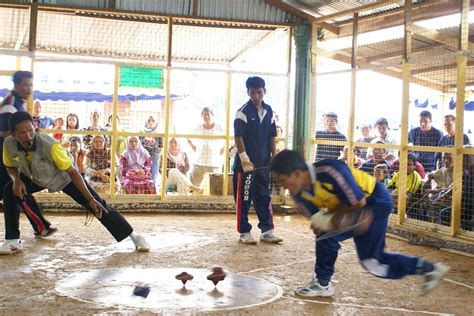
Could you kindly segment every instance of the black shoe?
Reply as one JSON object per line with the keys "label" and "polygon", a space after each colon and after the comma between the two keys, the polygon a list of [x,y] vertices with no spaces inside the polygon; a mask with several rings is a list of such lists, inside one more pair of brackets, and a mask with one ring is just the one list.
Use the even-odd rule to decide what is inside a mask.
{"label": "black shoe", "polygon": [[34,234],[36,238],[43,238],[48,237],[54,234],[58,231],[58,229],[53,227],[49,227],[49,228],[39,233],[37,232]]}

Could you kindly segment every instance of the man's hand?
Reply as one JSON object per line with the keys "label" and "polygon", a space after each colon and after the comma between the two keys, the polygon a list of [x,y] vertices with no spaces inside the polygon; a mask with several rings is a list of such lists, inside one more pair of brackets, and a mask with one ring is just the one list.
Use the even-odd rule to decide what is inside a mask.
{"label": "man's hand", "polygon": [[239,157],[241,161],[241,163],[244,173],[250,172],[254,170],[254,166],[247,154],[246,152],[241,152],[243,153],[239,153]]}
{"label": "man's hand", "polygon": [[24,195],[27,194],[26,186],[25,185],[20,179],[16,179],[13,183],[13,194],[21,199],[23,199]]}
{"label": "man's hand", "polygon": [[90,206],[94,215],[97,219],[100,219],[102,216],[103,212],[108,213],[107,209],[100,204],[95,198],[92,198],[89,202],[89,206]]}
{"label": "man's hand", "polygon": [[254,170],[254,164],[249,161],[247,162],[242,162],[242,166],[244,173],[246,173],[250,172]]}

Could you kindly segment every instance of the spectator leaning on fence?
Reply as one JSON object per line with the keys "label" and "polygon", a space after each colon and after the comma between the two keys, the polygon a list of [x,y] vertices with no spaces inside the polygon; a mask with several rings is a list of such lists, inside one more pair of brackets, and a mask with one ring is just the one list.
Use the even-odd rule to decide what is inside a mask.
{"label": "spectator leaning on fence", "polygon": [[[337,128],[338,120],[338,115],[333,112],[328,112],[322,115],[322,121],[324,125],[324,130],[317,131],[315,136],[317,140],[347,141],[346,136],[341,133]],[[315,162],[323,159],[337,159],[343,149],[344,145],[330,145],[318,144],[316,151]]]}
{"label": "spectator leaning on fence", "polygon": [[[421,177],[423,180],[425,177],[425,171],[423,165],[421,165],[417,160],[415,167],[415,169]],[[399,171],[400,159],[398,158],[395,160],[394,160],[390,166],[390,169],[391,173],[397,172]]]}
{"label": "spectator leaning on fence", "polygon": [[[388,167],[389,165],[388,161],[387,161],[383,158],[386,157],[386,153],[387,151],[383,148],[369,148],[372,150],[372,154],[373,158],[366,161],[358,168],[372,175],[374,171],[374,167],[379,164],[386,164]],[[384,144],[381,140],[376,144]]]}
{"label": "spectator leaning on fence", "polygon": [[[441,131],[432,126],[432,114],[428,111],[422,111],[420,114],[420,126],[412,129],[409,133],[408,138],[408,142],[416,146],[431,146],[435,147],[439,145],[442,135]],[[436,169],[436,153],[432,152],[419,151],[415,151],[417,161],[421,163],[426,171],[428,172],[432,171]]]}
{"label": "spectator leaning on fence", "polygon": [[[386,144],[397,144],[396,140],[389,133],[388,135],[389,126],[388,122],[386,118],[380,118],[376,121],[375,125],[379,134],[379,135],[372,140],[371,143],[375,143],[382,142]],[[384,159],[390,164],[398,155],[398,151],[394,149],[388,149],[384,155]],[[373,156],[373,148],[369,148],[367,152],[367,159],[371,159]]]}
{"label": "spectator leaning on fence", "polygon": [[[463,164],[462,191],[461,214],[461,229],[472,231],[474,228],[474,155],[464,155]],[[451,219],[451,206],[445,208],[440,211],[438,223],[445,225],[450,225]]]}
{"label": "spectator leaning on fence", "polygon": [[389,168],[386,164],[382,163],[383,164],[379,164],[374,167],[374,176],[378,182],[379,182],[385,185],[389,182],[390,178],[390,172]]}
{"label": "spectator leaning on fence", "polygon": [[[444,126],[446,133],[441,139],[439,143],[439,147],[454,147],[455,137],[455,116],[450,114],[444,116]],[[437,152],[436,157],[438,169],[442,166],[442,154]],[[465,134],[463,134],[463,145],[469,145],[470,143],[469,137]]]}
{"label": "spectator leaning on fence", "polygon": [[[415,169],[416,163],[417,162],[415,154],[408,154],[407,169],[406,192],[411,193],[418,193],[423,182],[421,177]],[[394,189],[398,191],[399,179],[399,172],[396,172],[391,179],[387,184],[386,187],[392,190]]]}
{"label": "spectator leaning on fence", "polygon": [[[361,136],[360,138],[355,141],[357,142],[370,143],[375,137],[373,134],[373,129],[371,124],[363,123],[360,128],[361,132]],[[360,148],[361,154],[361,158],[365,160],[366,158],[367,160],[367,149],[366,147],[362,147]]]}

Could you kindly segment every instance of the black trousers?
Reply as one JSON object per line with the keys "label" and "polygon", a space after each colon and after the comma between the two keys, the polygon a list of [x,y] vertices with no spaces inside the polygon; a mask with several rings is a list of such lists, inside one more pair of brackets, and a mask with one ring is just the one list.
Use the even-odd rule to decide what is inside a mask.
{"label": "black trousers", "polygon": [[7,172],[3,162],[3,146],[4,138],[2,137],[0,137],[0,200],[4,199],[3,198],[4,188],[6,184],[10,181],[10,178]]}
{"label": "black trousers", "polygon": [[[86,181],[84,181],[87,187],[96,200],[106,208],[108,213],[103,212],[102,216],[99,220],[118,242],[129,236],[134,230],[124,217],[114,208],[106,203],[93,189]],[[5,186],[4,195],[4,199],[5,235],[5,239],[20,239],[19,222],[19,216],[22,209],[21,200],[13,194],[13,182],[11,181]],[[50,224],[43,217],[41,209],[31,194],[45,189],[37,185],[24,175],[21,175],[21,179],[26,187],[27,194],[25,198],[26,202],[30,208],[37,216],[41,220],[43,225],[48,228]],[[92,212],[87,200],[73,182],[71,181],[62,191],[88,210]],[[38,225],[37,220],[27,216],[35,231],[38,232]]]}

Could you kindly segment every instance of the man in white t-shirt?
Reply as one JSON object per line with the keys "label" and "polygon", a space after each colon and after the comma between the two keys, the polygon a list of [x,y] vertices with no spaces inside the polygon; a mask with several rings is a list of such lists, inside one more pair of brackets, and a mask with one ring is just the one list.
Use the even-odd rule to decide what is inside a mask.
{"label": "man in white t-shirt", "polygon": [[[395,138],[388,134],[389,127],[388,122],[386,118],[380,118],[376,121],[375,125],[378,132],[378,136],[373,139],[370,143],[375,143],[382,142],[386,144],[398,144]],[[394,149],[388,149],[383,159],[390,163],[398,157],[398,151]],[[373,159],[373,148],[369,148],[367,152],[367,159]]]}
{"label": "man in white t-shirt", "polygon": [[[211,173],[220,173],[223,165],[224,140],[212,139],[188,139],[188,142],[191,147],[196,153],[197,158],[191,173],[191,180],[194,185],[200,187],[204,176],[206,172]],[[201,116],[203,120],[203,123],[198,125],[194,130],[194,135],[225,135],[223,128],[213,120],[214,113],[210,107],[204,107],[201,112]]]}

